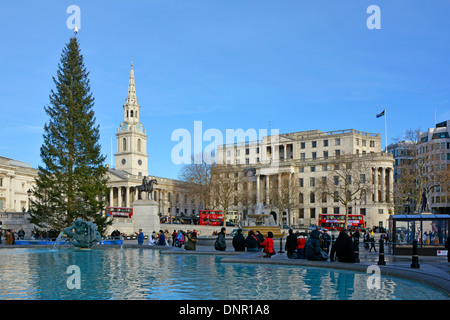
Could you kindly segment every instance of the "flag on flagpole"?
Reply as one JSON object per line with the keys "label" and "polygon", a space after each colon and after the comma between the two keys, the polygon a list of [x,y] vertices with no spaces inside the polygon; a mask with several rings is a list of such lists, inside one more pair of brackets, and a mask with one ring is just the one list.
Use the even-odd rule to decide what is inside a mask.
{"label": "flag on flagpole", "polygon": [[376,118],[381,118],[379,117],[385,116],[385,110],[382,111],[382,112],[376,115]]}

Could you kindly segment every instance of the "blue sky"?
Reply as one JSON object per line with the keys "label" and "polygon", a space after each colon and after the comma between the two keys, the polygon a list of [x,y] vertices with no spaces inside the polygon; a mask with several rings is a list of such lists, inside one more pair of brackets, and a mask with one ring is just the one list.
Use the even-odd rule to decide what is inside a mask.
{"label": "blue sky", "polygon": [[[424,1],[350,0],[330,1],[279,0],[174,0],[108,1],[16,0],[2,3],[0,14],[0,138],[0,155],[29,163],[35,168],[39,165],[43,128],[48,119],[44,112],[62,50],[73,34],[66,26],[68,6],[75,4],[81,8],[81,28],[78,35],[87,68],[90,72],[91,88],[96,101],[94,109],[100,129],[102,150],[110,164],[111,137],[115,150],[115,134],[123,118],[123,106],[126,96],[131,57],[133,57],[138,101],[141,107],[140,119],[148,132],[149,174],[176,179],[180,168],[171,162],[171,151],[177,142],[170,141],[172,132],[181,127],[193,133],[194,121],[202,121],[203,131],[213,127],[225,133],[225,129],[279,129],[280,133],[317,129],[324,131],[354,129],[382,134],[382,145],[384,149],[384,119],[374,116],[387,108],[388,142],[400,137],[409,128],[426,130],[437,122],[450,120],[450,2],[445,0]],[[381,9],[381,30],[369,30],[366,25],[367,7],[374,4]]]}

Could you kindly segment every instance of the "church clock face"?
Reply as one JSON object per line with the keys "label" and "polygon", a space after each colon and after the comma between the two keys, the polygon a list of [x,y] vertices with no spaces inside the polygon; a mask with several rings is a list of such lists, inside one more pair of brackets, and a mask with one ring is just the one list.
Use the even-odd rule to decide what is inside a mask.
{"label": "church clock face", "polygon": [[122,159],[121,163],[123,164],[121,165],[125,165],[126,163],[126,159]]}
{"label": "church clock face", "polygon": [[127,125],[125,122],[122,127],[124,129],[122,130],[127,130]]}
{"label": "church clock face", "polygon": [[142,127],[139,123],[136,127],[137,131],[141,131]]}
{"label": "church clock face", "polygon": [[141,166],[142,164],[142,160],[138,160],[138,165]]}

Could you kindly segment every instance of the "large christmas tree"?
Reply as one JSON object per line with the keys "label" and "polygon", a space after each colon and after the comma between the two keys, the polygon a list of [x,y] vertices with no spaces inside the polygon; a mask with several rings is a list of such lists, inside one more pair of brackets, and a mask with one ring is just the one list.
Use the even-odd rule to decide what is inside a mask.
{"label": "large christmas tree", "polygon": [[45,111],[50,117],[44,128],[43,143],[41,147],[41,157],[43,165],[39,167],[31,213],[30,222],[36,225],[38,230],[52,230],[60,231],[73,223],[78,217],[96,223],[99,231],[103,234],[107,225],[111,224],[104,213],[107,187],[105,157],[101,153],[101,148],[99,142],[99,126],[95,124],[95,117],[93,109],[94,99],[90,90],[88,74],[85,68],[77,37],[73,37],[63,50],[56,77],[52,78],[56,86],[56,91],[51,90],[49,105],[45,106]]}

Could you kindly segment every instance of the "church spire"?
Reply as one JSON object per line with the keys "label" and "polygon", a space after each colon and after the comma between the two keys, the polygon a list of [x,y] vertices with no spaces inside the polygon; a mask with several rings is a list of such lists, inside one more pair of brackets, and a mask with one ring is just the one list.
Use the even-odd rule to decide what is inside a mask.
{"label": "church spire", "polygon": [[135,80],[133,66],[133,61],[131,58],[131,67],[129,77],[128,93],[127,98],[126,100],[127,104],[133,104],[131,105],[137,104],[137,99],[135,87]]}

